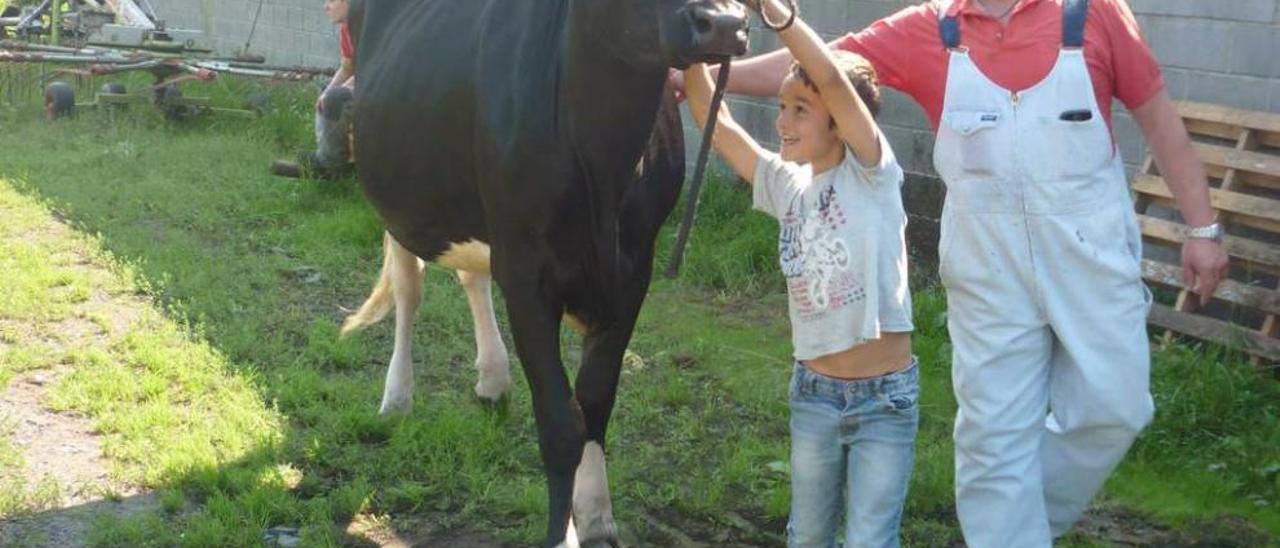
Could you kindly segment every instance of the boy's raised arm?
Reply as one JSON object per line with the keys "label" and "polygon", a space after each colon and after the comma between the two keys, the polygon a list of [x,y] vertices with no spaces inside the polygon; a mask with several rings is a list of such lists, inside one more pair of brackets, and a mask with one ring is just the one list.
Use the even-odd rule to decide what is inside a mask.
{"label": "boy's raised arm", "polygon": [[[807,24],[797,17],[793,25],[779,33],[780,38],[809,76],[834,119],[840,138],[850,146],[857,158],[863,165],[872,166],[880,163],[882,152],[880,148],[877,126],[872,115],[851,84],[839,71],[827,46]],[[778,0],[762,0],[762,6],[771,21],[782,21],[789,15],[789,10]]]}
{"label": "boy's raised arm", "polygon": [[[752,183],[758,161],[764,151],[733,119],[726,105],[722,102],[712,140],[714,148],[730,165],[738,175],[749,183]],[[710,74],[705,64],[695,63],[685,70],[685,92],[687,96],[689,108],[700,130],[705,128],[713,87]]]}

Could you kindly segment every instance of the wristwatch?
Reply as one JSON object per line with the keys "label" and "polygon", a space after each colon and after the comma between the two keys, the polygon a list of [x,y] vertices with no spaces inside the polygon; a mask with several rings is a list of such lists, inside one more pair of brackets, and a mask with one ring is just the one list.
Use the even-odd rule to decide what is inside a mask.
{"label": "wristwatch", "polygon": [[1200,227],[1188,228],[1185,235],[1189,239],[1206,239],[1218,242],[1222,242],[1224,235],[1224,231],[1220,223],[1215,222],[1209,225]]}

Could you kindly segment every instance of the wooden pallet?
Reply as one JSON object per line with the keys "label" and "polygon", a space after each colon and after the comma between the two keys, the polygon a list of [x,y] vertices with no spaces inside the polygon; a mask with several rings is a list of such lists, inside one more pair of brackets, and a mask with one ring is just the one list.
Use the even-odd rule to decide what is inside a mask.
{"label": "wooden pallet", "polygon": [[[1200,103],[1183,102],[1177,105],[1211,181],[1211,202],[1228,233],[1223,245],[1231,257],[1232,277],[1221,283],[1208,310],[1199,310],[1199,299],[1183,285],[1181,265],[1147,258],[1143,262],[1143,275],[1149,283],[1179,291],[1173,306],[1154,304],[1149,321],[1151,325],[1203,340],[1237,346],[1252,356],[1256,363],[1280,363],[1280,243],[1280,114],[1241,110]],[[1183,240],[1184,225],[1153,215],[1155,205],[1167,211],[1176,211],[1171,195],[1150,155],[1130,184],[1144,239],[1149,246],[1177,248]],[[1177,253],[1165,253],[1175,260]]]}

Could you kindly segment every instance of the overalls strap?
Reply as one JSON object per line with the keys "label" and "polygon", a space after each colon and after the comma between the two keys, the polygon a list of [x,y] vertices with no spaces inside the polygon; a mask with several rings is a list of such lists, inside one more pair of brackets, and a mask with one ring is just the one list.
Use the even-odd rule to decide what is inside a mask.
{"label": "overalls strap", "polygon": [[953,3],[953,0],[941,0],[938,5],[939,9],[939,28],[943,44],[945,49],[956,49],[960,47],[960,32],[958,19],[953,15],[948,14]]}
{"label": "overalls strap", "polygon": [[1082,48],[1084,44],[1084,35],[1089,3],[1089,0],[1064,0],[1063,7],[1063,38],[1062,43],[1064,48]]}

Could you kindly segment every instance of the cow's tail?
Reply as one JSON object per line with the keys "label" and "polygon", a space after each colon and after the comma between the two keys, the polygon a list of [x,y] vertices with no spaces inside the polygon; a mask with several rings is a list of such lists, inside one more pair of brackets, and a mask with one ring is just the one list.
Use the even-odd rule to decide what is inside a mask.
{"label": "cow's tail", "polygon": [[346,335],[352,332],[361,330],[383,319],[394,309],[395,303],[391,275],[393,268],[394,257],[389,234],[384,233],[384,259],[379,278],[372,290],[370,295],[357,311],[346,318],[341,329],[341,335]]}

